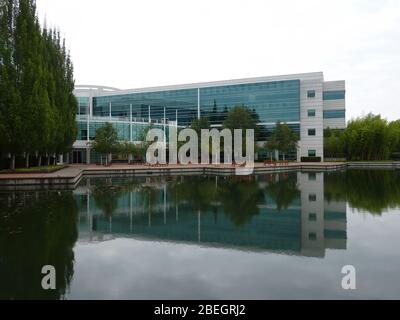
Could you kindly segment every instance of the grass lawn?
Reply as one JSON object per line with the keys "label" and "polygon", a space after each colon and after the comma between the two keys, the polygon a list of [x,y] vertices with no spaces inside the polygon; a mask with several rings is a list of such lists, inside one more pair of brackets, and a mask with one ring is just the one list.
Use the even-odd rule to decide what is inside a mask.
{"label": "grass lawn", "polygon": [[50,166],[35,167],[27,168],[19,168],[14,170],[6,169],[4,170],[0,170],[0,174],[20,173],[50,173],[55,172],[62,169],[68,167],[65,165],[52,165]]}

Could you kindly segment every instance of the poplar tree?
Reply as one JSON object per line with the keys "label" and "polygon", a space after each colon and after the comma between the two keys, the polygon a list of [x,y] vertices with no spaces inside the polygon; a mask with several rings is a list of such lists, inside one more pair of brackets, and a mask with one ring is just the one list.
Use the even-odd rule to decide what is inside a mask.
{"label": "poplar tree", "polygon": [[47,164],[58,154],[62,154],[69,151],[76,137],[77,129],[75,118],[77,107],[77,102],[73,94],[74,86],[73,68],[70,56],[65,44],[58,31],[41,28],[37,17],[35,0],[0,0],[0,150],[1,154],[11,157],[10,168],[15,169],[15,156],[24,156],[27,168],[30,163],[30,156],[34,154],[40,166],[42,162],[42,156],[46,156]]}
{"label": "poplar tree", "polygon": [[16,5],[14,0],[0,0],[0,138],[0,150],[3,156],[6,155],[11,157],[10,167],[15,168],[15,154],[19,152],[23,149],[21,142],[23,133],[22,113],[20,107],[20,95],[17,80],[17,70],[14,61],[15,52],[14,33],[15,25]]}

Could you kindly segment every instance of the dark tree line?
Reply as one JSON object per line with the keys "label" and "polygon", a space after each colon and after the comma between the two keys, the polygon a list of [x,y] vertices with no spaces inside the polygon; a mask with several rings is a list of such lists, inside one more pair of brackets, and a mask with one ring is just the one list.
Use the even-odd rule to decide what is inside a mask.
{"label": "dark tree line", "polygon": [[364,117],[353,119],[349,122],[345,130],[335,130],[327,129],[324,133],[324,144],[325,156],[331,158],[347,158],[347,160],[356,161],[362,160],[371,161],[379,161],[392,159],[397,161],[400,157],[400,120],[390,122],[378,115],[369,114]]}
{"label": "dark tree line", "polygon": [[77,131],[75,117],[77,106],[77,101],[73,94],[74,85],[73,66],[65,44],[58,31],[41,27],[37,17],[35,0],[0,0],[0,150],[2,157],[10,158],[10,168],[14,170],[16,157],[23,157],[28,168],[34,157],[35,164],[41,166],[45,157],[47,166],[59,154],[63,154],[69,150],[76,138]]}

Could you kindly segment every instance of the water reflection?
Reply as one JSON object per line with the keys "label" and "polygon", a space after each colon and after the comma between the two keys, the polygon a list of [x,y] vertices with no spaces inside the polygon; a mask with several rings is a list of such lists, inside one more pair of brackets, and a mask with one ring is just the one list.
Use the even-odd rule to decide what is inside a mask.
{"label": "water reflection", "polygon": [[[246,297],[260,298],[266,296],[271,285],[275,288],[271,297],[289,298],[295,287],[315,289],[307,296],[303,289],[296,292],[298,298],[328,296],[343,297],[340,287],[341,266],[350,262],[358,265],[375,297],[382,296],[375,293],[392,285],[396,290],[398,255],[388,244],[398,240],[395,214],[381,216],[384,211],[395,212],[400,205],[400,171],[376,170],[350,170],[341,172],[324,173],[314,172],[296,172],[245,177],[200,177],[196,176],[140,178],[93,178],[84,180],[74,192],[0,192],[0,299],[34,298],[61,299],[67,297],[109,297],[103,287],[114,285],[122,297],[140,297],[169,298],[171,285],[182,286],[182,293],[175,297],[210,298],[225,298],[242,287],[248,288]],[[43,265],[54,265],[57,271],[57,291],[44,291],[41,287]],[[367,224],[346,212],[347,206],[372,214]],[[381,286],[367,275],[379,268],[388,280]],[[120,278],[105,283],[96,281],[115,275],[115,268],[119,268]],[[170,269],[162,276],[157,266],[169,263]],[[265,276],[267,270],[275,276],[268,280]],[[227,275],[227,266],[231,266],[235,270]],[[315,257],[323,259],[302,259],[296,257]],[[187,262],[186,268],[173,267]],[[349,223],[353,234],[346,234]],[[374,241],[370,241],[372,231],[375,236]],[[319,285],[324,281],[328,281],[325,287]],[[151,282],[158,270],[158,278]],[[123,291],[124,283],[130,288]],[[384,230],[378,220],[385,223]],[[160,289],[154,291],[161,280]]]}
{"label": "water reflection", "polygon": [[[74,273],[74,253],[73,249],[78,238],[77,225],[78,210],[72,192],[66,193],[28,193],[0,194],[0,299],[62,299],[67,292]],[[53,265],[57,271],[56,276],[57,290],[44,291],[41,286],[42,276],[41,271],[44,265]]]}
{"label": "water reflection", "polygon": [[109,178],[101,179],[87,179],[74,193],[79,205],[80,219],[79,228],[81,241],[102,241],[122,237],[130,237],[151,240],[180,242],[205,246],[226,247],[249,251],[273,251],[290,254],[318,257],[324,257],[326,248],[345,249],[347,236],[346,229],[346,203],[341,200],[324,201],[324,173],[287,173],[258,176],[222,178],[218,177],[181,177],[130,179]]}
{"label": "water reflection", "polygon": [[325,176],[325,197],[328,202],[335,201],[347,201],[352,208],[358,209],[369,213],[381,215],[386,210],[395,208],[400,206],[400,170],[348,170],[346,171],[327,173]]}

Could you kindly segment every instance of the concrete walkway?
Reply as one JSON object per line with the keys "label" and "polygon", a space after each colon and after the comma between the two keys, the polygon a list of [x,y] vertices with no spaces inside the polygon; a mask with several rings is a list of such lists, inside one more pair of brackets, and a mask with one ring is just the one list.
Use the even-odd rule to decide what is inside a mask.
{"label": "concrete walkway", "polygon": [[302,170],[309,170],[322,171],[343,169],[348,165],[345,163],[332,162],[330,163],[290,163],[283,165],[265,165],[262,163],[255,163],[254,169],[225,164],[215,165],[204,165],[200,164],[182,165],[178,164],[174,165],[158,166],[141,165],[113,164],[112,166],[90,165],[71,165],[54,173],[30,173],[0,174],[0,190],[26,190],[34,188],[45,189],[49,188],[64,189],[74,189],[83,176],[108,176],[112,175],[119,176],[129,175],[140,176],[175,175],[197,175],[201,174],[230,176],[235,175],[244,175],[254,173],[258,174],[287,171]]}
{"label": "concrete walkway", "polygon": [[32,179],[55,178],[73,178],[80,174],[83,170],[83,166],[76,166],[72,165],[65,168],[54,172],[48,173],[8,173],[0,174],[0,180],[15,179]]}
{"label": "concrete walkway", "polygon": [[400,162],[334,162],[312,163],[300,163],[295,162],[282,165],[266,165],[256,162],[253,169],[236,166],[223,164],[217,165],[204,165],[200,164],[182,165],[178,164],[174,165],[158,166],[141,165],[113,164],[112,166],[90,165],[69,165],[68,167],[52,173],[34,173],[0,174],[0,191],[17,190],[48,189],[74,189],[84,176],[92,177],[97,176],[143,176],[186,175],[214,175],[227,176],[255,174],[261,174],[302,170],[313,171],[334,171],[349,168],[390,169],[400,169]]}

